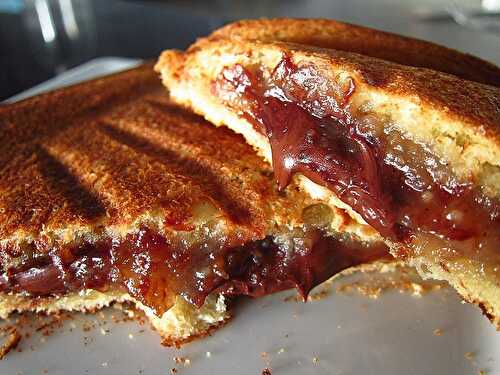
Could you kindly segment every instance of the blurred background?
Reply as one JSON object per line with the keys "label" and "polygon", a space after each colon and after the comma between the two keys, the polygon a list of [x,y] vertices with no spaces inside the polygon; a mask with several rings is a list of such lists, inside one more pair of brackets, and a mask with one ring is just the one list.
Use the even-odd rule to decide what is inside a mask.
{"label": "blurred background", "polygon": [[98,57],[112,56],[147,59],[155,59],[164,48],[184,48],[197,38],[228,22],[243,18],[276,17],[314,17],[331,18],[364,25],[437,42],[462,51],[472,53],[500,65],[500,0],[182,0],[172,1],[92,0],[0,0],[0,101],[78,65]]}

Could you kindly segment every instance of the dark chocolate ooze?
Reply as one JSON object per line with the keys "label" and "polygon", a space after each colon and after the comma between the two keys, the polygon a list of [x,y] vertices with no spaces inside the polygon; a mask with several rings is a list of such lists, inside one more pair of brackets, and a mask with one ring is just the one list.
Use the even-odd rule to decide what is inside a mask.
{"label": "dark chocolate ooze", "polygon": [[162,236],[148,229],[144,229],[119,241],[108,241],[71,248],[54,249],[45,257],[25,263],[17,269],[9,269],[0,280],[0,292],[25,292],[35,296],[44,296],[93,289],[104,291],[112,287],[124,290],[160,315],[173,305],[176,297],[180,295],[197,306],[201,306],[208,295],[215,291],[227,294],[239,294],[259,296],[294,287],[304,296],[315,286],[337,273],[349,267],[383,258],[388,255],[386,246],[381,243],[366,246],[349,238],[327,236],[318,229],[297,230],[281,238],[268,238],[237,247],[228,247],[223,244],[208,243],[187,247],[179,243],[170,243]]}
{"label": "dark chocolate ooze", "polygon": [[500,202],[483,195],[479,188],[460,181],[449,171],[449,167],[424,146],[409,139],[393,126],[384,126],[384,119],[378,118],[365,109],[351,107],[350,98],[356,89],[352,78],[340,85],[326,78],[312,65],[297,66],[285,55],[277,66],[267,76],[258,70],[236,65],[224,68],[213,84],[213,92],[225,103],[251,122],[255,129],[268,137],[271,146],[274,172],[280,188],[284,188],[294,173],[301,173],[316,183],[330,189],[344,202],[350,206],[386,238],[396,242],[414,245],[419,252],[428,243],[436,248],[469,253],[482,249],[481,259],[493,256],[498,263],[500,236]]}

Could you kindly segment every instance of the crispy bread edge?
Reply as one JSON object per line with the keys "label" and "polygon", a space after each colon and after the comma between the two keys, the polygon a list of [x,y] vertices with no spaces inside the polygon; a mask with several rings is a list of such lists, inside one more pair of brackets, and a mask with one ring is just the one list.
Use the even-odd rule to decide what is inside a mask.
{"label": "crispy bread edge", "polygon": [[236,38],[266,41],[278,41],[289,42],[354,52],[395,62],[401,64],[427,68],[452,74],[465,79],[495,86],[500,86],[500,68],[493,64],[469,54],[464,53],[430,42],[370,28],[328,19],[300,19],[278,18],[274,19],[242,20],[227,25],[213,32],[207,39],[227,38],[231,39]]}
{"label": "crispy bread edge", "polygon": [[176,345],[207,334],[214,328],[226,323],[231,317],[223,296],[210,296],[203,306],[199,309],[188,303],[183,298],[178,297],[175,305],[160,317],[156,316],[153,311],[136,300],[126,293],[115,291],[101,292],[90,289],[78,294],[74,293],[59,297],[34,298],[22,295],[6,294],[0,294],[0,318],[4,319],[14,312],[57,313],[63,311],[94,313],[99,309],[109,306],[115,303],[130,302],[145,313],[154,329],[159,332],[165,344]]}

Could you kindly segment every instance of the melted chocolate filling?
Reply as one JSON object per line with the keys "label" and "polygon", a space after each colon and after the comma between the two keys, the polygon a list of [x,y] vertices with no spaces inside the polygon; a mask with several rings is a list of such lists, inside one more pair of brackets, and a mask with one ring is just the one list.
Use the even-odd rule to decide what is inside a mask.
{"label": "melted chocolate filling", "polygon": [[160,235],[148,229],[143,229],[136,234],[130,235],[121,241],[106,241],[96,244],[89,244],[74,248],[52,249],[46,257],[24,263],[21,268],[8,270],[0,280],[0,292],[25,292],[35,296],[41,296],[77,292],[88,288],[104,291],[111,287],[123,289],[160,315],[173,305],[176,297],[180,295],[197,306],[201,306],[208,295],[213,292],[259,296],[294,287],[304,296],[315,286],[337,273],[349,267],[387,257],[387,248],[381,242],[368,247],[347,237],[325,236],[320,229],[297,230],[284,237],[267,239],[231,248],[226,246],[206,243],[196,246],[186,247],[180,242],[173,245]]}
{"label": "melted chocolate filling", "polygon": [[[285,55],[274,70],[268,73],[238,65],[224,68],[213,84],[213,92],[225,103],[251,122],[256,130],[268,137],[271,146],[274,172],[280,188],[285,188],[294,173],[301,173],[316,183],[330,189],[344,202],[350,206],[386,238],[413,247],[413,251],[435,251],[439,249],[450,257],[463,253],[474,254],[483,262],[486,257],[499,264],[498,245],[500,241],[500,205],[498,201],[484,196],[479,188],[458,180],[444,163],[424,146],[409,139],[396,129],[362,108],[351,108],[350,99],[355,90],[354,80],[349,79],[341,86],[322,76],[316,68],[310,65],[297,66]],[[405,245],[400,251],[407,252]]]}

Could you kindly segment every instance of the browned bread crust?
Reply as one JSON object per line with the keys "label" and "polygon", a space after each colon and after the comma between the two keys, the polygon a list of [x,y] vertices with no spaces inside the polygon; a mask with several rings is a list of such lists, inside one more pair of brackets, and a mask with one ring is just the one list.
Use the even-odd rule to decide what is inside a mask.
{"label": "browned bread crust", "polygon": [[429,42],[356,25],[325,19],[260,19],[258,20],[244,20],[229,24],[211,34],[210,39],[223,38],[234,39],[232,38],[253,39],[263,41],[280,41],[358,53],[364,55],[374,57],[408,66],[421,67],[452,74],[465,79],[500,87],[500,68],[488,62],[471,55],[467,54]]}
{"label": "browned bread crust", "polygon": [[99,236],[111,228],[127,227],[144,215],[152,218],[159,212],[176,226],[190,219],[197,204],[207,201],[217,208],[219,216],[226,218],[232,230],[238,230],[242,239],[262,238],[267,230],[277,224],[296,220],[300,213],[296,209],[305,199],[292,192],[290,199],[278,194],[270,176],[272,172],[240,137],[227,130],[217,130],[196,116],[170,104],[150,64],[128,72],[57,91],[0,108],[0,141],[3,145],[0,160],[0,240],[14,242],[31,241],[42,235],[48,235],[58,241],[74,241],[80,230],[89,230]]}

